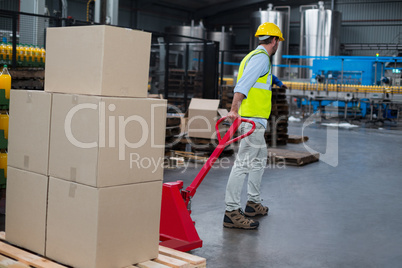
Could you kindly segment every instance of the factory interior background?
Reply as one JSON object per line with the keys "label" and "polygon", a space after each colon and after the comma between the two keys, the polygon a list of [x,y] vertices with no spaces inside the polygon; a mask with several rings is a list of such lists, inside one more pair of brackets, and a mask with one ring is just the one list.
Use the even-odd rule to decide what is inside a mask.
{"label": "factory interior background", "polygon": [[[3,68],[0,78],[0,242],[50,259],[65,267],[111,267],[110,260],[138,267],[185,267],[400,267],[402,263],[402,215],[399,208],[402,203],[402,40],[402,0],[274,0],[270,1],[248,0],[0,0],[0,64]],[[201,169],[220,147],[215,128],[216,122],[230,111],[242,59],[259,44],[255,31],[264,22],[276,23],[285,38],[272,58],[272,72],[286,87],[272,86],[272,110],[264,136],[268,147],[268,157],[261,187],[263,203],[269,206],[269,216],[256,218],[261,222],[257,231],[223,228],[226,183],[240,147],[238,141],[221,148],[208,173],[195,188],[186,188],[199,178]],[[147,156],[161,155],[163,161],[158,165],[149,161],[149,168],[157,170],[155,178],[124,181],[123,169],[100,146],[95,154],[79,153],[74,160],[68,158],[71,148],[51,139],[64,124],[60,116],[71,102],[83,103],[90,94],[97,104],[119,94],[109,93],[107,79],[113,76],[139,87],[138,93],[120,115],[145,114],[146,105],[159,104],[166,108],[157,111],[156,139],[163,144],[159,149],[139,149],[131,163],[144,165]],[[181,181],[183,189],[198,192],[186,201],[186,212],[191,213],[190,231],[181,222],[164,223],[164,201],[155,180],[164,191],[168,185]],[[88,205],[88,211],[56,204],[57,194],[52,189],[62,190],[66,181],[100,191],[120,185],[135,188],[136,198],[119,193],[104,200],[89,189],[81,201]],[[158,244],[191,254],[183,258],[201,263],[181,266],[146,256],[149,252],[165,256]],[[179,246],[165,241],[164,227],[195,232],[196,242]],[[163,266],[141,266],[134,257],[128,264],[123,262],[120,253],[128,249],[138,251],[137,255]],[[120,29],[134,29],[139,46],[126,48]],[[93,183],[89,177],[81,180],[75,166],[88,166],[97,172]],[[115,211],[121,211],[121,222],[127,222],[116,236],[109,230],[120,229],[110,220]],[[19,172],[41,173],[42,181],[25,183]],[[88,114],[80,121],[80,137],[94,125],[85,119],[98,120]],[[34,267],[38,264],[11,255],[5,250],[0,256]],[[117,32],[98,32],[84,29],[108,24]],[[124,241],[124,232],[143,239],[134,243]],[[112,197],[129,201],[107,206]],[[90,53],[95,63],[87,64],[81,57]],[[131,201],[139,212],[133,215],[123,211],[131,209]],[[51,106],[44,98],[50,91],[53,95]],[[106,115],[113,114],[115,106],[106,106]],[[129,173],[134,177],[148,176],[146,172]],[[196,124],[201,115],[209,125]],[[47,167],[34,166],[36,157]],[[52,117],[45,126],[42,120],[51,113]],[[81,81],[75,88],[68,87],[72,81]],[[57,103],[61,113],[50,112]],[[136,133],[137,129],[127,127],[126,133]],[[80,96],[68,100],[64,93]],[[225,131],[231,126],[226,123],[218,130]],[[74,35],[74,28],[83,29],[80,35]],[[243,187],[242,202],[248,198]],[[11,186],[12,175],[19,181]],[[84,255],[81,246],[92,253]],[[36,133],[47,133],[47,140]],[[162,201],[162,219],[158,225]],[[89,217],[94,225],[85,225]],[[147,188],[137,190],[138,183]],[[16,121],[27,128],[17,127]]]}

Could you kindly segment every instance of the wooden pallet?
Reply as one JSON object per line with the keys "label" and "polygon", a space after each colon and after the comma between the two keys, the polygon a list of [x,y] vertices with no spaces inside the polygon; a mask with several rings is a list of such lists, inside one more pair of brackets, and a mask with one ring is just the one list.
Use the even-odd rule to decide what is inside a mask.
{"label": "wooden pallet", "polygon": [[178,126],[172,126],[166,127],[166,132],[165,137],[168,138],[173,137],[180,134],[181,133],[181,129],[180,125]]}
{"label": "wooden pallet", "polygon": [[176,169],[184,166],[184,161],[186,160],[182,157],[178,157],[170,156],[172,157],[168,157],[168,159],[164,161],[164,165],[163,168],[166,169]]}
{"label": "wooden pallet", "polygon": [[179,141],[182,143],[188,144],[188,143],[192,144],[201,145],[207,145],[212,144],[216,145],[219,144],[218,140],[214,139],[198,138],[190,137],[186,136],[188,137],[184,137]]}
{"label": "wooden pallet", "polygon": [[174,151],[175,156],[179,157],[183,157],[186,160],[199,161],[203,163],[205,163],[208,159],[208,157],[201,156],[197,155],[192,152],[180,151]]}
{"label": "wooden pallet", "polygon": [[302,166],[311,163],[315,162],[319,160],[319,153],[312,154],[308,152],[294,151],[283,149],[270,149],[272,148],[268,149],[268,158],[275,163],[276,162],[281,162],[285,161],[285,164],[288,165]]}
{"label": "wooden pallet", "polygon": [[[9,244],[5,240],[5,232],[0,232],[0,267],[19,268],[67,268],[67,266],[61,265],[46,258],[24,250]],[[168,248],[159,245],[159,254],[157,258],[149,261],[147,261],[126,267],[127,268],[200,268],[206,268],[206,259],[193,255]]]}
{"label": "wooden pallet", "polygon": [[288,138],[288,143],[297,144],[301,143],[306,142],[309,140],[309,137],[305,136],[291,135],[289,135]]}
{"label": "wooden pallet", "polygon": [[66,266],[61,265],[54,262],[50,260],[35,254],[28,252],[24,250],[11,245],[5,242],[5,232],[0,232],[0,248],[0,267],[21,268],[27,268],[31,267],[40,268],[66,268]]}
{"label": "wooden pallet", "polygon": [[24,89],[37,90],[43,90],[44,88],[44,69],[42,68],[16,68],[18,69],[9,70],[10,74],[12,78],[12,88]]}
{"label": "wooden pallet", "polygon": [[18,68],[10,70],[9,71],[9,72],[13,79],[31,79],[29,78],[38,79],[44,79],[44,75],[45,73],[44,68],[31,68],[28,67],[24,68]]}
{"label": "wooden pallet", "polygon": [[166,126],[169,127],[176,126],[180,126],[181,122],[181,118],[177,116],[167,116],[166,121]]}
{"label": "wooden pallet", "polygon": [[159,245],[159,255],[156,259],[131,266],[129,268],[137,267],[140,268],[166,268],[170,267],[179,268],[206,268],[206,259],[193,255],[175,250],[165,247]]}
{"label": "wooden pallet", "polygon": [[[185,151],[186,149],[186,145],[189,144],[191,145],[191,150],[194,154],[199,156],[202,155],[208,158],[213,152],[219,144],[218,140],[205,139],[201,138],[183,137],[178,143],[171,148],[168,148],[177,151]],[[232,144],[225,147],[220,156],[221,157],[230,156],[234,154],[234,150]]]}

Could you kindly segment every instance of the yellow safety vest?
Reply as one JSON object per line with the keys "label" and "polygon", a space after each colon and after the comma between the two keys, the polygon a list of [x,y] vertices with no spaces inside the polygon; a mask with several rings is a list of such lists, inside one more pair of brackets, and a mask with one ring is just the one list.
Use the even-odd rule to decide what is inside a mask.
{"label": "yellow safety vest", "polygon": [[[247,98],[243,100],[239,110],[239,115],[243,117],[265,118],[268,119],[270,115],[271,111],[272,88],[272,81],[271,64],[270,64],[268,73],[263,76],[258,78],[256,82],[253,86],[249,91]],[[237,81],[242,77],[245,68],[252,56],[262,53],[266,54],[269,57],[268,53],[262,49],[257,49],[250,52],[242,61],[240,65],[239,70]]]}

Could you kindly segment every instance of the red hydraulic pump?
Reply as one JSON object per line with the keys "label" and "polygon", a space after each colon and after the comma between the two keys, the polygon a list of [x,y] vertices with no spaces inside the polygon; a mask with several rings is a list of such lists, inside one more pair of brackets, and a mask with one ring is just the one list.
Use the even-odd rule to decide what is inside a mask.
{"label": "red hydraulic pump", "polygon": [[[192,183],[184,191],[183,186],[183,181],[169,182],[163,184],[160,228],[160,245],[182,251],[188,251],[197,248],[202,247],[202,241],[199,237],[195,228],[195,224],[190,217],[191,211],[190,205],[191,199],[194,195],[198,187],[201,183],[226,146],[252,134],[255,129],[255,123],[250,120],[242,118],[237,118],[226,133],[222,139],[218,126],[227,117],[223,117],[217,122],[215,127],[219,143]],[[242,122],[252,123],[253,127],[250,131],[233,139],[232,138]]]}

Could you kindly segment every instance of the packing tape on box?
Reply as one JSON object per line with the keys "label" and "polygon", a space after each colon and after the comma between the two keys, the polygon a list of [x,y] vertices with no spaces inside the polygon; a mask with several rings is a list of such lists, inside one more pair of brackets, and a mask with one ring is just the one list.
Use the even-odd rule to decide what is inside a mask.
{"label": "packing tape on box", "polygon": [[24,168],[28,169],[29,167],[29,156],[25,155],[24,156]]}
{"label": "packing tape on box", "polygon": [[75,183],[71,183],[69,189],[69,197],[70,197],[74,198],[76,193],[77,185]]}
{"label": "packing tape on box", "polygon": [[71,167],[70,172],[70,180],[74,182],[76,182],[77,169],[73,167]]}
{"label": "packing tape on box", "polygon": [[25,102],[30,103],[32,102],[32,92],[28,92],[27,97],[27,101]]}

